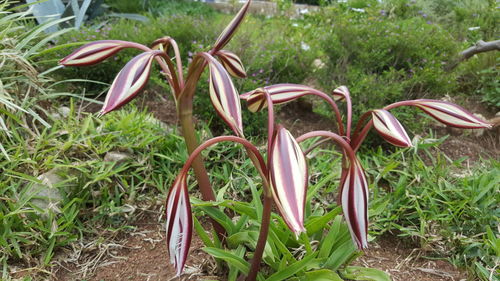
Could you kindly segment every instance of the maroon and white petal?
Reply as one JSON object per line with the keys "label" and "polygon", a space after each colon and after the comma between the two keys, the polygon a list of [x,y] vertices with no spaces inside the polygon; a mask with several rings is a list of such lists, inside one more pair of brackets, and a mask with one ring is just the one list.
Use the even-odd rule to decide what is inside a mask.
{"label": "maroon and white petal", "polygon": [[115,54],[119,51],[124,48],[131,47],[130,42],[117,40],[102,40],[89,43],[79,48],[74,51],[69,55],[59,61],[59,64],[66,66],[79,66],[92,65],[100,62],[110,57]]}
{"label": "maroon and white petal", "polygon": [[389,111],[382,109],[372,110],[373,123],[375,128],[380,135],[388,142],[396,146],[401,147],[411,147],[412,145],[411,141],[406,132],[400,123]]}
{"label": "maroon and white petal", "polygon": [[251,2],[251,0],[248,0],[242,7],[237,14],[223,31],[218,38],[215,44],[214,45],[213,50],[216,51],[221,50],[230,40],[243,20],[247,12]]}
{"label": "maroon and white petal", "polygon": [[118,74],[112,84],[108,92],[102,109],[100,113],[102,115],[119,108],[128,102],[137,95],[142,88],[146,85],[149,78],[151,68],[154,57],[162,54],[162,51],[148,51],[150,52],[145,52],[135,57],[125,65],[125,66]]}
{"label": "maroon and white petal", "polygon": [[[308,86],[296,84],[278,84],[264,87],[268,92],[274,104],[282,104],[293,100],[306,95],[319,92],[319,91],[315,89]],[[242,94],[240,98],[247,101],[248,109],[253,112],[259,111],[267,107],[267,100],[261,89],[258,89],[253,91]]]}
{"label": "maroon and white petal", "polygon": [[291,133],[280,125],[277,129],[273,142],[270,154],[271,159],[270,166],[270,174],[274,200],[281,214],[289,228],[297,235],[305,231],[304,224],[304,211],[307,192],[308,174],[306,161],[303,153],[300,147]]}
{"label": "maroon and white petal", "polygon": [[203,54],[209,65],[210,77],[210,97],[213,105],[216,111],[238,136],[243,136],[243,129],[241,113],[241,105],[239,99],[238,93],[229,75],[222,65],[211,56],[206,53]]}
{"label": "maroon and white petal", "polygon": [[179,175],[175,181],[169,192],[166,203],[166,233],[167,243],[171,264],[173,264],[176,270],[177,276],[181,275],[185,265],[191,243],[193,223],[186,179],[186,175]]}
{"label": "maroon and white petal", "polygon": [[418,100],[414,100],[413,104],[438,121],[450,126],[461,128],[473,129],[478,128],[491,128],[492,125],[478,118],[471,113],[459,106],[455,104],[448,102],[436,100],[422,99]]}
{"label": "maroon and white petal", "polygon": [[350,163],[347,174],[341,183],[341,202],[343,211],[352,239],[359,249],[367,248],[368,216],[367,210],[368,208],[368,184],[362,167],[358,160],[356,159],[355,163]]}
{"label": "maroon and white petal", "polygon": [[245,69],[241,61],[237,55],[229,51],[224,50],[220,50],[215,54],[220,60],[222,64],[229,74],[230,74],[235,77],[243,78],[247,77]]}
{"label": "maroon and white petal", "polygon": [[350,96],[350,93],[347,87],[345,86],[341,86],[337,88],[333,91],[333,96],[335,101],[342,101],[346,99],[346,98]]}

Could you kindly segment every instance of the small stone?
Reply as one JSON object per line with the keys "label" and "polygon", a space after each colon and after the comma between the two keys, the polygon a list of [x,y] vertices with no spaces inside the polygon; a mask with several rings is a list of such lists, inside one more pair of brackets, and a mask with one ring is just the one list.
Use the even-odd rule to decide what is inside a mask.
{"label": "small stone", "polygon": [[37,179],[41,181],[41,183],[38,183],[31,186],[29,188],[28,194],[33,194],[33,198],[30,202],[37,207],[42,210],[39,214],[46,215],[49,210],[57,213],[61,213],[59,206],[60,202],[64,199],[61,191],[58,187],[64,180],[58,173],[57,169],[53,169],[39,176]]}
{"label": "small stone", "polygon": [[66,107],[67,106],[63,106],[58,109],[58,112],[62,117],[67,118],[70,114],[71,111],[70,108]]}
{"label": "small stone", "polygon": [[320,59],[315,59],[313,62],[313,66],[315,70],[319,70],[324,68],[325,67],[325,63]]}
{"label": "small stone", "polygon": [[123,162],[128,160],[131,159],[131,155],[128,153],[123,152],[109,151],[111,152],[107,152],[104,158],[104,161],[107,162],[112,162],[123,163]]}
{"label": "small stone", "polygon": [[496,113],[495,116],[496,117],[500,117],[500,111]]}
{"label": "small stone", "polygon": [[[475,129],[465,129],[463,130],[463,134],[467,135],[471,135],[476,137],[480,137],[484,135],[485,131],[485,129],[483,128],[479,128]],[[481,120],[486,120],[485,117],[478,113],[474,113],[473,115]]]}

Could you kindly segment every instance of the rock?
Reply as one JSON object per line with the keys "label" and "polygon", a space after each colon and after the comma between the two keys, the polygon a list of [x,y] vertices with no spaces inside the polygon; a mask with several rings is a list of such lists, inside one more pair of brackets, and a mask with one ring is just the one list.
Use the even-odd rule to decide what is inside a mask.
{"label": "rock", "polygon": [[31,199],[31,203],[43,211],[37,211],[42,215],[47,215],[48,211],[52,211],[56,213],[61,213],[61,210],[59,208],[60,203],[63,199],[63,195],[60,189],[61,187],[61,183],[65,180],[57,173],[60,172],[56,169],[53,169],[39,176],[38,178],[41,182],[28,187],[30,189],[27,194],[33,194],[33,199]]}
{"label": "rock", "polygon": [[113,162],[122,163],[132,158],[131,154],[125,152],[111,151],[109,152],[107,152],[104,158],[104,161],[107,162]]}
{"label": "rock", "polygon": [[500,117],[500,111],[496,113],[495,116],[496,117]]}
{"label": "rock", "polygon": [[70,115],[71,109],[65,106],[61,106],[63,107],[58,108],[58,112],[62,117],[66,118]]}
{"label": "rock", "polygon": [[313,66],[314,70],[319,70],[324,68],[325,67],[325,63],[320,60],[322,59],[315,59],[313,62]]}
{"label": "rock", "polygon": [[[485,131],[485,129],[484,128],[480,128],[478,129],[467,129],[463,130],[463,134],[469,135],[469,134],[474,136],[476,137],[480,137],[484,135]],[[486,120],[486,118],[480,114],[478,113],[474,113],[473,115],[482,120]]]}

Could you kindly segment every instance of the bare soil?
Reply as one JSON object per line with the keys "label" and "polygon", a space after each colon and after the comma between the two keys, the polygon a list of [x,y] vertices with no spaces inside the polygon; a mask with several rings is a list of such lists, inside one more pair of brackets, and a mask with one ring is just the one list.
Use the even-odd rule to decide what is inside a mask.
{"label": "bare soil", "polygon": [[[136,224],[137,228],[135,232],[128,233],[115,242],[107,242],[107,245],[120,245],[103,255],[99,249],[93,249],[94,259],[90,259],[87,254],[83,260],[73,260],[69,262],[62,262],[54,269],[55,275],[53,280],[62,281],[84,280],[93,281],[111,281],[126,280],[149,281],[182,280],[225,280],[215,274],[215,264],[213,258],[202,251],[203,244],[195,234],[185,272],[178,280],[175,275],[175,271],[169,263],[166,243],[163,228],[154,216],[148,216],[146,221]],[[378,241],[371,243],[364,256],[357,259],[354,265],[365,266],[383,270],[389,274],[394,281],[410,280],[421,281],[451,281],[466,280],[465,274],[447,262],[442,260],[433,261],[423,258],[420,250],[404,243],[400,238],[392,236],[383,236]],[[100,256],[100,260],[94,264],[89,264],[89,260],[95,261],[96,256]],[[93,269],[85,271],[88,267]]]}

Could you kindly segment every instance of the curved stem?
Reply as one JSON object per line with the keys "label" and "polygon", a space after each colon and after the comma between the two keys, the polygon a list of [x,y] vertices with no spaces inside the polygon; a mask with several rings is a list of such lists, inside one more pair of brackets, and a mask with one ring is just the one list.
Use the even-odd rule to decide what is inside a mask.
{"label": "curved stem", "polygon": [[341,136],[332,132],[328,131],[312,131],[314,132],[309,132],[300,136],[296,139],[299,143],[313,137],[325,137],[333,140],[342,147],[343,150],[345,155],[353,162],[355,161],[355,153],[350,144]]}
{"label": "curved stem", "polygon": [[[255,249],[251,264],[250,270],[247,276],[246,281],[252,281],[256,280],[256,277],[259,270],[263,255],[268,235],[271,213],[272,201],[272,193],[271,188],[268,180],[265,184],[264,193],[264,200],[262,217],[258,240]],[[268,91],[264,89],[262,89],[265,96],[267,100],[268,106],[268,144],[267,167],[270,168],[270,153],[272,145],[274,134],[274,109],[271,97]],[[266,179],[268,176],[268,170],[266,170]]]}
{"label": "curved stem", "polygon": [[373,120],[370,120],[361,131],[352,144],[353,150],[356,152],[359,148],[361,144],[365,139],[367,135],[373,124]]}
{"label": "curved stem", "polygon": [[[226,141],[235,142],[239,143],[243,145],[256,157],[258,161],[258,165],[260,165],[262,170],[267,170],[267,167],[265,163],[264,159],[256,147],[251,143],[247,140],[243,138],[235,136],[219,136],[208,140],[201,144],[193,151],[181,170],[181,173],[187,173],[190,167],[194,162],[195,160],[203,150],[215,144]],[[267,179],[264,180],[267,181]]]}
{"label": "curved stem", "polygon": [[347,110],[347,125],[346,123],[347,130],[346,135],[349,140],[350,140],[351,136],[352,110],[352,101],[350,95],[346,94],[348,95],[345,95]]}
{"label": "curved stem", "polygon": [[360,118],[357,123],[355,128],[353,132],[352,139],[355,140],[357,135],[358,135],[361,130],[362,126],[368,117],[372,114],[372,110],[368,110],[370,111],[365,112]]}
{"label": "curved stem", "polygon": [[[320,91],[314,91],[310,93],[319,97],[320,97],[326,101],[332,108],[334,111],[337,121],[338,128],[339,132],[340,135],[344,135],[344,127],[342,122],[342,118],[338,107],[334,100],[328,95],[327,94]],[[350,124],[348,123],[348,131],[349,129]],[[348,121],[349,122],[349,118]]]}
{"label": "curved stem", "polygon": [[416,100],[405,100],[407,101],[402,101],[393,103],[384,107],[383,109],[388,110],[394,109],[394,108],[402,106],[415,106],[415,104]]}
{"label": "curved stem", "polygon": [[[269,181],[266,176],[262,176],[263,184],[265,191],[263,211],[260,232],[252,260],[250,271],[246,279],[248,281],[252,281],[256,279],[257,273],[259,270],[268,234],[271,214],[272,198],[269,183]],[[235,136],[221,136],[210,139],[196,148],[186,162],[181,172],[181,173],[186,174],[195,160],[203,150],[210,146],[223,141],[230,141],[239,143],[245,146],[245,148],[257,159],[259,167],[255,167],[260,170],[267,171],[267,167],[261,154],[255,146],[245,139]]]}
{"label": "curved stem", "polygon": [[[191,155],[199,145],[196,137],[193,116],[193,98],[197,83],[206,65],[204,61],[199,58],[195,58],[189,68],[185,86],[176,95],[177,114],[180,122],[181,130],[188,152]],[[216,199],[204,164],[200,155],[194,158],[192,165],[203,200],[208,201],[213,201]],[[224,240],[225,230],[219,223],[212,219],[211,222],[220,240]]]}
{"label": "curved stem", "polygon": [[157,58],[157,61],[165,74],[167,75],[167,80],[172,87],[174,92],[174,96],[178,93],[179,93],[181,89],[180,86],[179,81],[176,74],[175,69],[170,57],[165,53],[162,54],[163,59]]}
{"label": "curved stem", "polygon": [[177,66],[177,70],[179,79],[179,87],[182,88],[184,87],[183,68],[182,61],[180,54],[180,52],[178,46],[176,42],[173,38],[169,37],[168,36],[167,40],[173,48]]}
{"label": "curved stem", "polygon": [[266,99],[268,106],[268,142],[267,149],[268,153],[267,158],[267,162],[268,168],[270,165],[270,160],[271,158],[269,154],[271,153],[271,149],[274,135],[274,105],[270,94],[266,89],[262,88],[262,91]]}

